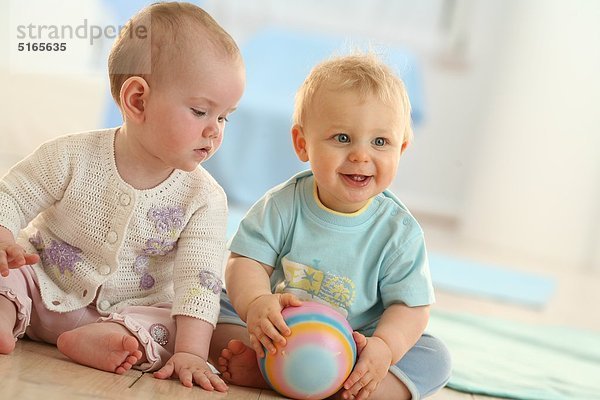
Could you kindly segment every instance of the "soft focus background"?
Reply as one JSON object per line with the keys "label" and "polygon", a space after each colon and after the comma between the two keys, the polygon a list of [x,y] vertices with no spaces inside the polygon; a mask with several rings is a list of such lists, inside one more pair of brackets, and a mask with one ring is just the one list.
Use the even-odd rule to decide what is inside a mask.
{"label": "soft focus background", "polygon": [[[414,105],[415,141],[405,154],[392,189],[421,220],[433,248],[450,253],[465,245],[475,248],[483,261],[501,261],[507,269],[545,271],[566,270],[590,276],[600,275],[600,45],[600,3],[593,0],[423,0],[419,1],[395,0],[363,1],[353,0],[253,0],[197,1],[237,39],[248,61],[248,91],[226,131],[224,147],[207,166],[229,191],[233,211],[242,212],[264,190],[303,166],[297,163],[288,140],[293,93],[315,61],[355,48],[370,48],[382,54],[405,79]],[[16,51],[17,43],[36,39],[17,39],[17,25],[122,25],[130,15],[150,1],[84,0],[10,1],[0,4],[0,86],[0,171],[4,171],[44,141],[61,134],[120,124],[109,96],[105,61],[113,38],[67,38],[67,52],[51,54]]]}
{"label": "soft focus background", "polygon": [[[598,399],[600,366],[600,187],[600,2],[593,0],[196,0],[237,39],[247,64],[248,87],[238,109],[230,118],[221,150],[204,165],[226,189],[230,204],[230,235],[247,209],[265,190],[307,166],[298,163],[292,150],[289,131],[295,91],[314,64],[332,55],[359,49],[376,51],[405,81],[413,107],[414,142],[403,157],[392,189],[414,213],[425,231],[437,301],[428,329],[446,342],[453,356],[453,377],[447,386],[469,394],[443,389],[435,399],[482,399],[477,394],[520,399]],[[109,95],[106,62],[116,29],[150,0],[4,0],[0,4],[0,174],[45,141],[66,133],[120,125],[121,118]],[[144,388],[151,387],[150,398],[167,389],[166,398],[187,398],[177,383],[159,385],[149,374],[125,392],[144,397]],[[23,379],[21,357],[0,359],[8,372],[5,392],[33,387]],[[55,393],[59,368],[48,368],[45,377],[38,373],[34,390]],[[66,42],[65,52],[18,51],[19,44]],[[76,368],[86,389],[99,372]],[[47,38],[50,29],[73,29],[74,37]],[[71,394],[75,375],[64,375]],[[110,390],[102,388],[99,395],[110,398]]]}

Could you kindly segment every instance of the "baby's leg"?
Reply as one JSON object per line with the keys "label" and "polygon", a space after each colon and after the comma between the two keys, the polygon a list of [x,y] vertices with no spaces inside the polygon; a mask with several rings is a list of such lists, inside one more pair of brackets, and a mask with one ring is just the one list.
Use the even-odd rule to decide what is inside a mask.
{"label": "baby's leg", "polygon": [[125,373],[133,366],[142,362],[143,355],[138,341],[126,328],[119,324],[111,322],[103,322],[85,325],[63,333],[58,337],[57,344],[58,349],[65,355],[78,363],[98,369],[119,374]]}
{"label": "baby's leg", "polygon": [[32,301],[29,293],[34,293],[37,289],[35,285],[35,274],[31,265],[24,265],[26,266],[11,270],[9,276],[5,277],[0,277],[0,354],[9,354],[14,350],[16,342],[16,337],[20,337],[24,334],[27,327],[31,323],[30,319],[32,308]]}
{"label": "baby's leg", "polygon": [[269,388],[260,371],[256,357],[255,351],[251,348],[248,336],[247,330],[244,326],[231,324],[218,324],[213,335],[210,350],[210,356],[225,381],[235,385],[262,388]]}
{"label": "baby's leg", "polygon": [[14,303],[4,296],[0,295],[0,354],[9,354],[15,349],[15,340],[13,333],[16,321],[16,308]]}
{"label": "baby's leg", "polygon": [[233,339],[241,340],[248,345],[250,345],[249,339],[246,327],[241,325],[229,323],[223,323],[219,322],[216,327],[211,338],[209,353],[209,359],[215,366],[220,357],[223,349],[227,348],[228,343]]}
{"label": "baby's leg", "polygon": [[260,371],[254,350],[243,342],[239,340],[234,339],[229,342],[227,347],[223,349],[219,358],[217,368],[221,373],[223,378],[226,382],[240,386],[246,386],[258,388],[269,388]]}

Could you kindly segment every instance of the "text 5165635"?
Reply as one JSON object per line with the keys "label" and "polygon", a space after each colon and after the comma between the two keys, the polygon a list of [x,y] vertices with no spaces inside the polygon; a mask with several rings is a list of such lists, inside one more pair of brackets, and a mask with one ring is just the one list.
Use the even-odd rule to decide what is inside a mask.
{"label": "text 5165635", "polygon": [[17,47],[18,51],[37,52],[62,52],[67,50],[67,44],[63,42],[62,43],[54,42],[19,42]]}

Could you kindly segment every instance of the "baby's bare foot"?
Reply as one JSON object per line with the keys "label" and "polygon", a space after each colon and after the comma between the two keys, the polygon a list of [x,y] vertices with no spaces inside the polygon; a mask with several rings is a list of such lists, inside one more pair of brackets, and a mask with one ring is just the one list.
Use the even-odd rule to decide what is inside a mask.
{"label": "baby's bare foot", "polygon": [[259,388],[269,388],[260,371],[254,350],[238,340],[231,340],[226,348],[221,351],[221,355],[218,360],[217,368],[221,373],[224,380],[228,383],[240,386],[245,386]]}
{"label": "baby's bare foot", "polygon": [[16,341],[13,335],[13,330],[15,326],[16,318],[16,309],[14,304],[4,296],[0,296],[0,354],[10,354],[14,350]]}
{"label": "baby's bare foot", "polygon": [[12,353],[16,345],[14,336],[13,335],[11,330],[11,332],[5,331],[0,330],[0,354],[8,354]]}
{"label": "baby's bare foot", "polygon": [[57,343],[58,350],[78,363],[98,369],[119,374],[123,374],[129,370],[141,360],[143,355],[139,348],[139,341],[126,331],[120,325],[108,323],[97,323],[84,326],[71,331],[65,332],[59,336]]}

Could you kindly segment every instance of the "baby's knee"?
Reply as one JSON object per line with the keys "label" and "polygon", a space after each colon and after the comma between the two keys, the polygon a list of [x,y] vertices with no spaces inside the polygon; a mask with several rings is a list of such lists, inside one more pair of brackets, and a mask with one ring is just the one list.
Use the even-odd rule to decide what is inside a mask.
{"label": "baby's knee", "polygon": [[423,398],[436,392],[445,386],[450,379],[452,370],[452,361],[450,352],[446,345],[440,340],[432,336],[423,336],[424,341],[423,346],[428,348],[426,364],[428,366],[427,377],[429,383],[429,387],[427,391],[421,394]]}
{"label": "baby's knee", "polygon": [[441,383],[442,381],[444,386],[448,382],[451,376],[452,368],[452,359],[449,350],[443,342],[438,340],[438,345],[436,353],[437,363],[439,367],[438,372],[438,378]]}
{"label": "baby's knee", "polygon": [[412,349],[394,366],[390,369],[399,379],[405,383],[413,395],[422,398],[429,396],[436,392],[446,385],[450,379],[452,366],[450,352],[444,343],[440,340],[425,333]]}

